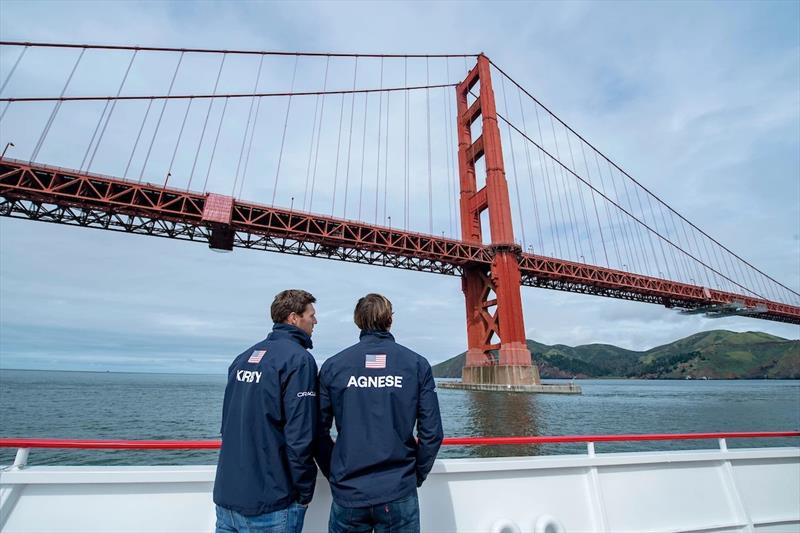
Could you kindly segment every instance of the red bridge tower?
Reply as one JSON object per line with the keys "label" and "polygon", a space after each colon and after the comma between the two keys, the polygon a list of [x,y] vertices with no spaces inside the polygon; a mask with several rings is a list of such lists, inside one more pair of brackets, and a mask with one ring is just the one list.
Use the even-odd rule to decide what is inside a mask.
{"label": "red bridge tower", "polygon": [[[487,209],[493,258],[490,268],[471,266],[465,267],[462,281],[466,302],[468,348],[462,378],[464,384],[531,385],[540,383],[538,371],[532,361],[526,342],[521,297],[521,280],[519,264],[520,247],[514,240],[507,182],[505,176],[500,135],[490,74],[489,58],[481,54],[476,65],[457,88],[460,195],[460,207],[463,241],[482,245],[481,213]],[[486,173],[485,186],[477,190],[476,163],[484,157]],[[472,128],[480,117],[483,132],[473,141]],[[472,104],[468,106],[468,96],[477,85],[479,93]]]}

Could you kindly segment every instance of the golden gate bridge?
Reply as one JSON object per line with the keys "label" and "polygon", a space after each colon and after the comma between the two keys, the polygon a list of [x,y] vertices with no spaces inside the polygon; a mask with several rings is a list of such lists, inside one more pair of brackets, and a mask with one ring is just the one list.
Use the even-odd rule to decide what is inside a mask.
{"label": "golden gate bridge", "polygon": [[800,324],[800,295],[724,246],[654,194],[558,117],[484,54],[383,55],[195,49],[0,41],[0,55],[10,67],[0,85],[0,215],[33,220],[208,243],[215,251],[248,248],[462,277],[466,303],[468,349],[463,382],[524,386],[540,382],[525,341],[520,286],[530,286],[658,304],[684,312],[718,317],[735,315]]}

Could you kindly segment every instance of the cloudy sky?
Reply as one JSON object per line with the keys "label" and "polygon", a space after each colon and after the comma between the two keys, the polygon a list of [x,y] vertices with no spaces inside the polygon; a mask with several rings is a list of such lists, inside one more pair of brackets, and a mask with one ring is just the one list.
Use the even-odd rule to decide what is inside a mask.
{"label": "cloudy sky", "polygon": [[[551,109],[665,201],[724,244],[794,290],[800,290],[800,4],[795,2],[667,3],[435,3],[242,3],[212,2],[138,3],[22,2],[0,2],[0,38],[10,40],[268,50],[382,53],[486,53]],[[320,361],[357,339],[351,311],[357,298],[368,292],[382,292],[394,302],[397,340],[426,355],[435,364],[465,349],[464,303],[458,278],[237,249],[231,254],[213,254],[204,245],[3,218],[0,222],[0,368],[15,368],[201,372],[221,372],[238,352],[263,337],[269,325],[268,308],[274,294],[287,287],[306,288],[318,298],[314,356]],[[534,289],[522,289],[527,337],[551,344],[609,343],[632,349],[646,349],[703,330],[763,331],[789,338],[800,338],[799,327],[736,317],[716,320],[684,316],[658,306]],[[81,125],[65,119],[39,159],[77,168],[69,127]],[[25,121],[10,116],[0,130],[0,144],[26,145]],[[32,83],[47,77],[33,58],[14,75],[35,94],[53,94]],[[125,157],[108,142],[92,170],[113,173]],[[76,93],[114,93],[98,76],[77,82]],[[296,162],[290,140],[285,165],[305,176],[305,140]],[[272,168],[276,150],[266,143],[253,163],[254,168]],[[18,52],[0,54],[0,79],[5,79]],[[322,64],[305,63],[297,83],[317,75]],[[427,204],[418,201],[411,216],[425,227]],[[291,64],[273,70],[276,83],[288,83]],[[242,196],[255,199],[269,189],[249,184]],[[278,107],[261,111],[280,127],[283,116]],[[178,106],[164,116],[173,127],[181,119]],[[244,91],[252,89],[252,68],[240,79]],[[276,202],[284,204],[294,189],[286,184]],[[426,173],[423,148],[412,163]],[[447,230],[447,219],[435,219],[435,232]],[[57,63],[67,74],[75,55]]]}

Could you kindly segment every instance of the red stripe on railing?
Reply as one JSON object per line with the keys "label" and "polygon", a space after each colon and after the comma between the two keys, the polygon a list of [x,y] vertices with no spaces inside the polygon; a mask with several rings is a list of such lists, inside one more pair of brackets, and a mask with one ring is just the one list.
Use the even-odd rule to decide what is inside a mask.
{"label": "red stripe on railing", "polygon": [[[459,446],[480,445],[510,445],[597,442],[621,442],[718,439],[723,438],[765,438],[800,437],[800,431],[784,431],[780,432],[743,432],[709,433],[655,434],[604,435],[551,436],[528,437],[461,437],[445,438],[443,445]],[[49,439],[1,438],[0,448],[118,449],[139,449],[143,450],[160,449],[217,449],[220,445],[220,440],[202,440],[198,441],[182,440],[95,440]]]}

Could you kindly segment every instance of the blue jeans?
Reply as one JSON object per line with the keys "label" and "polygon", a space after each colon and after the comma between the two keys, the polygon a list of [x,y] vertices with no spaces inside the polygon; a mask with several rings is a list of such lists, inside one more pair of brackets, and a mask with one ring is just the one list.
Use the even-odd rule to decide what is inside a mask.
{"label": "blue jeans", "polygon": [[415,493],[404,498],[383,504],[358,508],[351,508],[339,506],[336,502],[332,502],[328,528],[329,533],[366,533],[374,531],[378,533],[420,533],[420,523],[419,506],[417,494]]}
{"label": "blue jeans", "polygon": [[216,533],[301,533],[307,506],[296,503],[292,503],[287,509],[251,516],[247,516],[217,505],[216,510]]}

